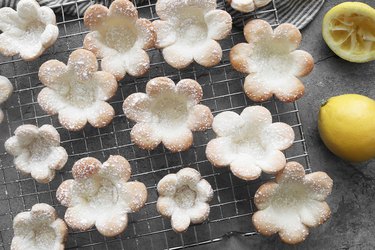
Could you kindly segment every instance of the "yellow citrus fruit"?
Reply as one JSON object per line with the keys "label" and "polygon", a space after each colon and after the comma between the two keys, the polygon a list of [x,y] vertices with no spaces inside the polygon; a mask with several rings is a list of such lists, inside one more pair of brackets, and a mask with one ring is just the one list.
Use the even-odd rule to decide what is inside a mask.
{"label": "yellow citrus fruit", "polygon": [[375,100],[358,94],[346,94],[344,95],[336,96],[331,98],[321,106],[318,121],[318,127],[321,138],[330,151],[342,158],[349,161],[356,162],[365,161],[375,157]]}
{"label": "yellow citrus fruit", "polygon": [[337,5],[328,11],[323,20],[322,33],[325,41],[335,54],[347,61],[361,63],[375,60],[375,9],[366,4],[358,2],[344,2],[344,3]]}

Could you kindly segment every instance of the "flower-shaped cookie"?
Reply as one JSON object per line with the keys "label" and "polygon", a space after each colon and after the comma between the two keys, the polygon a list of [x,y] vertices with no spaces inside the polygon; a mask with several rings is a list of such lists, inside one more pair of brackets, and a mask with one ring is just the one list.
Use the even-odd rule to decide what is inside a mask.
{"label": "flower-shaped cookie", "polygon": [[280,151],[286,149],[292,145],[294,140],[294,131],[289,125],[280,122],[272,123],[271,113],[265,108],[261,106],[252,106],[244,109],[240,115],[231,111],[222,112],[215,117],[213,122],[212,127],[218,138],[211,140],[206,147],[206,155],[208,159],[214,166],[219,167],[230,166],[230,169],[234,175],[244,180],[253,180],[259,177],[262,171],[270,174],[274,174],[284,168],[286,161],[285,155]]}
{"label": "flower-shaped cookie", "polygon": [[103,70],[109,72],[115,76],[117,80],[122,79],[127,73],[133,76],[140,76],[147,72],[150,66],[150,60],[145,50],[154,47],[156,36],[153,26],[150,21],[142,18],[138,19],[138,12],[130,0],[115,0],[108,8],[102,5],[96,4],[88,8],[84,16],[84,24],[92,31],[84,38],[84,48],[89,50],[96,54],[97,57],[102,59],[101,65]]}
{"label": "flower-shaped cookie", "polygon": [[[4,102],[9,98],[13,91],[13,87],[10,81],[5,77],[0,75],[0,104],[2,104]],[[2,122],[4,118],[4,114],[0,107],[0,123]]]}
{"label": "flower-shaped cookie", "polygon": [[296,162],[288,162],[283,171],[277,174],[275,182],[271,181],[264,184],[257,190],[254,199],[255,204],[259,211],[254,214],[252,218],[253,223],[257,231],[264,235],[269,236],[273,234],[278,233],[282,241],[289,244],[294,244],[304,241],[309,232],[308,227],[315,227],[323,223],[329,218],[331,213],[328,205],[325,201],[326,197],[331,193],[333,182],[331,178],[324,172],[317,172],[305,175],[304,167]]}
{"label": "flower-shaped cookie", "polygon": [[17,5],[17,11],[10,8],[6,7],[0,9],[0,30],[3,32],[0,35],[0,53],[6,56],[12,56],[18,54],[25,60],[33,60],[37,58],[56,41],[59,32],[56,23],[56,17],[52,10],[48,7],[42,7],[34,0],[21,0]]}
{"label": "flower-shaped cookie", "polygon": [[227,0],[227,1],[231,6],[234,9],[241,12],[247,13],[255,10],[256,9],[264,6],[271,2],[273,0]]}
{"label": "flower-shaped cookie", "polygon": [[157,201],[157,209],[160,214],[168,218],[171,218],[171,224],[174,231],[180,233],[185,231],[189,227],[190,223],[194,224],[201,223],[208,218],[210,210],[208,202],[210,202],[213,196],[213,191],[211,185],[206,180],[202,178],[200,174],[197,170],[190,168],[183,168],[175,174],[169,174],[163,177],[159,182],[157,186],[157,190],[159,194],[159,197]]}
{"label": "flower-shaped cookie", "polygon": [[216,0],[187,0],[183,1],[167,0],[158,0],[156,4],[156,11],[161,19],[153,22],[157,35],[156,47],[162,49],[163,56],[167,63],[173,67],[178,69],[186,67],[194,61],[203,66],[210,67],[219,63],[222,57],[222,50],[217,40],[222,40],[230,33],[232,25],[232,20],[230,15],[226,12],[222,10],[216,10]]}
{"label": "flower-shaped cookie", "polygon": [[249,22],[244,28],[244,34],[248,43],[241,43],[236,45],[231,49],[230,56],[230,61],[233,67],[238,71],[248,74],[245,80],[244,87],[244,91],[249,98],[254,101],[264,101],[270,99],[273,94],[280,100],[284,102],[291,102],[296,100],[304,94],[304,85],[297,77],[307,76],[312,70],[314,66],[314,62],[312,56],[308,53],[302,50],[296,50],[300,43],[302,38],[301,33],[294,25],[285,23],[278,26],[275,30],[265,21],[257,19]]}
{"label": "flower-shaped cookie", "polygon": [[16,168],[23,174],[30,174],[37,181],[41,183],[49,183],[55,176],[55,170],[59,170],[63,168],[68,159],[68,155],[65,149],[60,146],[60,135],[52,125],[44,125],[39,128],[33,125],[29,124],[19,126],[15,131],[15,135],[7,140],[5,143],[5,148],[8,153],[15,156],[14,163]]}
{"label": "flower-shaped cookie", "polygon": [[124,101],[123,108],[126,117],[138,123],[131,130],[131,140],[142,149],[151,150],[158,146],[162,141],[166,148],[173,152],[183,151],[188,149],[192,145],[193,139],[192,131],[204,131],[211,127],[213,117],[210,109],[206,106],[198,104],[202,98],[202,88],[196,81],[189,79],[184,79],[180,81],[175,85],[171,79],[164,77],[158,77],[149,81],[146,86],[146,93],[135,93],[131,95]]}
{"label": "flower-shaped cookie", "polygon": [[131,174],[131,168],[127,160],[121,156],[118,155],[114,156],[110,156],[108,160],[102,164],[96,158],[88,157],[79,160],[75,163],[72,169],[73,179],[64,181],[59,187],[56,194],[57,200],[64,206],[68,207],[65,214],[65,221],[70,228],[86,231],[95,225],[98,231],[103,235],[108,237],[112,237],[121,233],[126,229],[128,222],[128,218],[127,213],[138,211],[144,206],[147,198],[147,191],[145,185],[140,182],[128,182]]}
{"label": "flower-shaped cookie", "polygon": [[50,115],[58,114],[59,121],[64,128],[73,131],[77,131],[83,128],[88,121],[93,127],[100,128],[107,126],[112,120],[114,116],[114,109],[105,101],[111,98],[116,92],[118,85],[114,76],[109,73],[102,71],[98,71],[98,65],[95,55],[89,51],[82,49],[78,49],[71,53],[67,65],[57,60],[51,60],[44,63],[39,70],[39,79],[46,87],[42,89],[38,96],[38,104]]}
{"label": "flower-shaped cookie", "polygon": [[34,204],[30,212],[22,212],[16,215],[13,222],[14,237],[11,244],[11,250],[18,250],[33,249],[42,250],[64,250],[64,243],[68,235],[68,228],[62,219],[58,218],[55,209],[49,205],[44,203]]}

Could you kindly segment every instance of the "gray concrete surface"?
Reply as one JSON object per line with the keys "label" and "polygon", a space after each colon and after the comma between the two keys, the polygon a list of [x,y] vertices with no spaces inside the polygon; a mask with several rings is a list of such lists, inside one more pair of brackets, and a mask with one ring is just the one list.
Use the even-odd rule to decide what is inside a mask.
{"label": "gray concrete surface", "polygon": [[[348,249],[352,250],[375,249],[375,160],[359,164],[351,164],[340,159],[328,151],[320,139],[317,128],[317,115],[322,102],[332,96],[350,93],[362,94],[375,99],[375,62],[362,64],[358,64],[347,62],[339,58],[327,47],[321,35],[321,27],[324,14],[335,5],[345,1],[339,0],[328,0],[324,5],[317,17],[302,31],[303,35],[302,49],[309,51],[315,59],[315,69],[304,81],[306,88],[306,95],[298,101],[313,170],[327,172],[334,182],[333,192],[327,200],[332,210],[332,216],[325,224],[310,231],[310,235],[305,242],[296,246],[288,246],[280,242],[277,235],[269,238],[261,236],[243,237],[237,236],[229,237],[220,243],[199,247],[198,249],[328,249]],[[375,0],[367,0],[363,2],[375,7]]]}

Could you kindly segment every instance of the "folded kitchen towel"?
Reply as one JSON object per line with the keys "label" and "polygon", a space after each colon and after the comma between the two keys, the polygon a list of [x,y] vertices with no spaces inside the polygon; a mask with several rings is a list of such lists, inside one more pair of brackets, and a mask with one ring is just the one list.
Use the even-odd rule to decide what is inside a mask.
{"label": "folded kitchen towel", "polygon": [[[244,14],[234,10],[229,5],[224,2],[227,0],[218,0],[218,8],[225,9],[232,15],[234,26],[241,27],[249,20],[256,17],[266,20],[272,24],[277,22],[282,23],[287,22],[295,25],[300,29],[306,26],[316,15],[323,4],[325,0],[273,0],[266,6],[256,10],[250,13]],[[58,8],[53,8],[57,12],[61,11],[60,5],[75,2],[78,4],[68,4],[64,6],[64,15],[78,15],[82,16],[87,8],[94,3],[99,3],[103,4],[111,2],[111,0],[37,0],[39,4]],[[16,5],[19,0],[0,0],[0,7],[9,7],[16,8]],[[138,5],[147,4],[153,0],[132,0]],[[277,9],[277,15],[275,15],[274,9]],[[175,0],[180,1],[182,0]]]}
{"label": "folded kitchen towel", "polygon": [[[225,6],[226,10],[232,15],[233,19],[233,26],[241,27],[248,22],[247,21],[256,17],[266,20],[271,24],[280,23],[292,23],[300,29],[304,28],[307,24],[311,22],[321,8],[325,0],[272,0],[269,4],[250,13],[242,13],[237,11],[232,8],[227,3]],[[276,9],[278,11],[273,11]]]}

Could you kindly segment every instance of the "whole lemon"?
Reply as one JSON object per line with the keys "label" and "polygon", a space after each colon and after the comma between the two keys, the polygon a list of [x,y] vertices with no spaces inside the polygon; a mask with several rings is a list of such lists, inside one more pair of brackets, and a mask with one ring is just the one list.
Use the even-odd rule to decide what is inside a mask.
{"label": "whole lemon", "polygon": [[356,162],[365,161],[375,157],[375,100],[358,94],[346,94],[344,95],[336,96],[329,99],[321,106],[319,114],[318,125],[319,133],[326,147],[336,155],[348,161]]}

